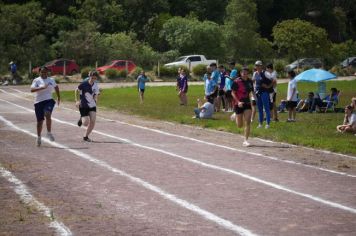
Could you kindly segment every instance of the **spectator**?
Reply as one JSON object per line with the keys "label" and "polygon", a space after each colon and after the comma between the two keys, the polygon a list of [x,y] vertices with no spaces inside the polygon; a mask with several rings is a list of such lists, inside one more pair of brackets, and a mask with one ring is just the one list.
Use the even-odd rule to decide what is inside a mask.
{"label": "spectator", "polygon": [[288,117],[287,122],[295,122],[296,120],[296,109],[298,101],[297,92],[297,81],[294,79],[296,75],[294,71],[289,71],[288,74],[290,80],[288,84],[287,99],[286,103],[286,107],[288,111]]}
{"label": "spectator", "polygon": [[226,71],[224,66],[222,65],[219,66],[220,75],[220,79],[218,85],[218,94],[216,107],[218,112],[220,111],[221,103],[224,110],[226,105],[225,93],[225,89],[226,79],[229,75]]}
{"label": "spectator", "polygon": [[270,99],[271,103],[270,104],[270,108],[272,111],[272,119],[277,122],[279,121],[278,116],[276,103],[277,89],[277,75],[276,71],[275,71],[272,63],[268,63],[270,64],[267,64],[265,73],[266,77],[272,81],[273,89],[273,90],[270,94]]}
{"label": "spectator", "polygon": [[137,76],[137,81],[138,85],[137,83],[140,99],[140,103],[142,104],[144,100],[145,84],[145,83],[150,80],[146,77],[145,71],[142,70],[142,71],[138,77]]}
{"label": "spectator", "polygon": [[217,97],[218,89],[217,84],[214,79],[213,81],[211,74],[212,73],[212,69],[209,65],[207,68],[207,71],[203,78],[205,85],[204,84],[205,90],[205,97],[207,101],[213,104],[214,104],[215,98]]}
{"label": "spectator", "polygon": [[226,70],[229,76],[226,76],[225,85],[225,89],[224,87],[225,93],[225,100],[226,98],[225,111],[227,112],[231,112],[233,108],[232,103],[231,87],[233,83],[233,81],[235,80],[231,79],[231,70],[227,69],[229,70]]}
{"label": "spectator", "polygon": [[305,100],[301,100],[299,101],[297,106],[296,108],[297,112],[306,112],[310,110],[311,110],[314,98],[314,93],[309,91],[308,96]]}
{"label": "spectator", "polygon": [[353,106],[349,105],[345,107],[345,112],[344,121],[342,125],[338,125],[336,128],[338,132],[344,133],[348,132],[352,133],[356,133],[356,114],[352,112],[354,110]]}
{"label": "spectator", "polygon": [[322,99],[317,94],[314,98],[311,110],[308,111],[312,112],[316,111],[317,107],[320,111],[321,108],[328,108],[332,105],[333,101],[334,103],[338,103],[338,99],[339,91],[335,88],[331,88],[330,90],[330,94],[326,96],[326,97]]}
{"label": "spectator", "polygon": [[187,96],[186,96],[188,89],[188,78],[184,69],[181,69],[178,83],[178,88],[179,90],[178,95],[180,99],[180,105],[182,105],[186,106],[187,104]]}
{"label": "spectator", "polygon": [[202,106],[202,103],[200,99],[197,99],[198,105],[198,107],[194,109],[195,115],[193,118],[208,119],[212,118],[212,116],[214,112],[214,105],[210,102],[206,101]]}
{"label": "spectator", "polygon": [[9,68],[11,75],[11,77],[10,82],[11,80],[13,84],[17,84],[17,66],[12,60],[9,64]]}
{"label": "spectator", "polygon": [[255,91],[257,99],[257,104],[259,115],[259,124],[257,128],[261,128],[264,120],[264,110],[266,114],[266,123],[267,123],[265,127],[267,130],[270,126],[270,98],[269,93],[273,91],[272,85],[273,87],[272,81],[265,76],[265,71],[263,71],[262,67],[263,65],[261,61],[256,61],[255,66],[256,66],[256,70],[253,75],[253,81],[255,81]]}

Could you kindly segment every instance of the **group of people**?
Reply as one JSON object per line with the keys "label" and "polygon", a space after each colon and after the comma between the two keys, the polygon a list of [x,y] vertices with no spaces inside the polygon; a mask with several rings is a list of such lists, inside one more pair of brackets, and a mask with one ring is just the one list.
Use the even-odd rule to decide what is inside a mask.
{"label": "group of people", "polygon": [[[37,134],[36,145],[41,147],[42,141],[42,132],[44,120],[46,120],[47,138],[51,141],[56,141],[51,131],[52,129],[52,122],[51,115],[56,103],[52,96],[53,89],[56,93],[58,107],[60,103],[60,93],[59,88],[54,79],[48,77],[48,68],[44,67],[40,67],[40,75],[38,78],[34,79],[31,85],[31,92],[35,94],[35,100],[34,104],[37,123]],[[87,128],[83,137],[83,141],[92,142],[89,136],[94,128],[96,120],[96,106],[100,92],[97,81],[99,74],[95,71],[90,71],[88,77],[75,89],[75,101],[80,113],[80,118],[77,123],[79,127],[83,125],[87,127]],[[79,94],[79,100],[77,99]]]}
{"label": "group of people", "polygon": [[[239,128],[245,126],[244,135],[245,139],[242,146],[250,146],[248,141],[251,123],[254,119],[256,114],[256,110],[258,110],[258,128],[262,128],[265,120],[266,122],[265,128],[269,129],[271,120],[278,121],[276,102],[277,84],[277,75],[273,68],[273,64],[268,64],[264,70],[262,61],[256,61],[255,68],[252,78],[249,78],[250,71],[246,66],[239,72],[236,67],[234,62],[230,62],[228,70],[221,64],[218,68],[215,62],[211,64],[207,67],[207,71],[203,78],[205,91],[205,104],[198,98],[198,108],[195,109],[195,114],[194,118],[211,118],[214,112],[219,112],[222,104],[223,110],[227,112],[234,112],[231,117],[236,123]],[[290,92],[288,99],[288,107],[293,108],[294,104],[293,100],[296,93],[296,87],[295,83],[290,83]],[[295,74],[291,74],[291,82],[295,76]],[[290,120],[294,119],[291,116]]]}

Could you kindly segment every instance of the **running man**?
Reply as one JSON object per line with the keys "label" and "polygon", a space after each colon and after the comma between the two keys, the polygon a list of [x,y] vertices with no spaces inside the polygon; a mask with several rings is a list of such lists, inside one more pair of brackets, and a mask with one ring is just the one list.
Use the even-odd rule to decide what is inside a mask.
{"label": "running man", "polygon": [[33,80],[31,87],[31,92],[35,93],[35,100],[34,104],[37,121],[37,139],[36,143],[38,147],[41,146],[42,141],[41,136],[43,125],[44,118],[45,120],[46,118],[47,136],[51,142],[55,140],[53,135],[51,132],[51,115],[53,110],[56,103],[52,97],[53,88],[55,90],[57,97],[57,103],[59,107],[60,101],[60,95],[59,88],[54,79],[48,77],[48,68],[44,67],[40,67],[40,76]]}
{"label": "running man", "polygon": [[244,137],[245,135],[244,141],[242,145],[246,147],[250,146],[248,139],[250,134],[251,120],[251,116],[252,112],[250,96],[252,94],[254,98],[255,96],[252,80],[248,78],[248,68],[243,68],[241,72],[241,77],[235,80],[232,86],[232,93],[233,99],[234,109],[236,116],[236,123],[238,128],[242,128],[245,122]]}
{"label": "running man", "polygon": [[[96,110],[97,112],[96,106],[98,95],[100,94],[98,85],[95,81],[98,79],[99,75],[97,71],[91,71],[89,74],[89,79],[81,83],[75,91],[75,97],[76,105],[79,109],[81,117],[78,122],[79,128],[82,124],[87,127],[87,129],[83,140],[87,142],[92,142],[92,140],[88,137],[94,128],[96,120]],[[78,91],[80,94],[80,101],[78,101]],[[84,122],[81,120],[84,119]]]}
{"label": "running man", "polygon": [[140,99],[140,103],[142,104],[144,100],[145,84],[148,80],[149,81],[148,77],[146,76],[145,71],[141,71],[140,75],[137,78],[137,83]]}

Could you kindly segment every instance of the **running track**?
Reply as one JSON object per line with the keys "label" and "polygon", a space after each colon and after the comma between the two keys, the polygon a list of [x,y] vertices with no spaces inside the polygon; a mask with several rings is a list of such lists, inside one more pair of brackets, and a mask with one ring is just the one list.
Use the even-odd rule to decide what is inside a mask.
{"label": "running track", "polygon": [[[0,235],[196,235],[356,235],[356,173],[303,164],[291,157],[302,155],[312,158],[325,158],[336,162],[341,160],[356,161],[356,157],[322,152],[283,144],[270,143],[255,139],[251,141],[256,146],[246,149],[241,148],[239,136],[175,125],[153,125],[149,122],[135,118],[123,122],[120,115],[109,112],[100,112],[95,131],[91,136],[96,142],[87,144],[81,141],[84,130],[77,127],[78,114],[68,103],[54,110],[53,132],[57,142],[45,142],[39,149],[35,145],[35,120],[31,96],[17,89],[3,88],[0,92],[0,216]],[[27,219],[31,223],[14,221],[10,226],[3,217],[15,217],[17,204],[32,207],[36,219]],[[7,203],[15,204],[11,208]]]}

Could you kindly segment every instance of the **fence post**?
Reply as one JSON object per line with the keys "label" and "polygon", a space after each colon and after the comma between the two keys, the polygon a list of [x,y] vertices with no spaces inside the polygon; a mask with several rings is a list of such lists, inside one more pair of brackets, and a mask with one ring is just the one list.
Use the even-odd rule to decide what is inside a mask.
{"label": "fence post", "polygon": [[63,79],[65,79],[66,75],[66,61],[64,60],[63,74]]}
{"label": "fence post", "polygon": [[158,79],[160,76],[160,63],[158,60],[157,73]]}
{"label": "fence post", "polygon": [[125,78],[127,77],[128,73],[128,62],[126,59],[125,64],[125,69],[126,73]]}
{"label": "fence post", "polygon": [[31,79],[32,69],[32,64],[30,60],[29,62],[29,66],[28,70],[29,68],[28,75],[28,79],[32,80]]}
{"label": "fence post", "polygon": [[95,69],[99,68],[98,67],[98,61],[96,61],[95,64]]}

